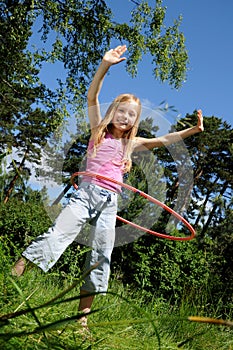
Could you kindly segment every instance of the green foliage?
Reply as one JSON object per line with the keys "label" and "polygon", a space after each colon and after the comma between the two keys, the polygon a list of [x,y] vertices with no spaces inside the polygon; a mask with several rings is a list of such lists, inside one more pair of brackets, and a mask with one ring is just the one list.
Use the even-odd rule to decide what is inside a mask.
{"label": "green foliage", "polygon": [[10,248],[10,245],[12,248],[16,247],[21,248],[27,246],[31,240],[46,231],[51,224],[51,222],[47,215],[42,203],[38,204],[38,203],[34,201],[22,202],[21,200],[13,199],[6,204],[1,203],[0,208],[0,230],[1,240],[6,241]]}
{"label": "green foliage", "polygon": [[0,20],[0,32],[1,42],[0,53],[1,65],[0,94],[1,98],[0,109],[1,116],[0,125],[1,140],[0,147],[0,152],[11,155],[8,160],[8,175],[5,179],[2,190],[4,194],[4,201],[7,202],[16,186],[26,180],[30,174],[30,163],[36,165],[40,162],[41,154],[41,147],[45,144],[48,137],[61,121],[61,115],[59,112],[59,108],[55,105],[53,93],[40,82],[38,77],[39,71],[34,62],[31,53],[27,51],[27,47],[29,39],[32,33],[31,28],[33,24],[33,17],[28,2],[9,2],[1,1]]}
{"label": "green foliage", "polygon": [[[187,242],[177,242],[166,240],[162,240],[149,236],[145,236],[125,248],[116,248],[113,254],[113,269],[116,275],[122,273],[122,279],[126,285],[132,285],[137,289],[142,289],[147,291],[148,298],[155,295],[174,302],[178,302],[182,300],[185,295],[189,295],[193,293],[204,293],[206,296],[206,290],[211,291],[211,297],[216,303],[219,298],[220,292],[225,302],[225,306],[230,308],[229,297],[224,298],[225,285],[219,273],[221,266],[224,262],[224,259],[217,255],[209,248],[204,251],[200,249],[195,241]],[[218,287],[216,291],[216,284]]]}
{"label": "green foliage", "polygon": [[131,26],[126,24],[119,24],[114,28],[119,32],[120,40],[126,40],[130,43],[128,44],[130,55],[127,61],[127,69],[133,77],[137,74],[137,64],[142,58],[143,54],[148,53],[150,54],[152,58],[153,72],[155,77],[163,82],[167,81],[176,88],[180,88],[185,79],[188,60],[188,55],[185,46],[185,39],[183,33],[178,32],[182,17],[175,21],[173,26],[166,28],[164,22],[166,11],[166,7],[162,6],[162,0],[156,1],[156,2],[155,8],[150,7],[146,1],[142,1],[131,13],[132,17],[130,21]]}

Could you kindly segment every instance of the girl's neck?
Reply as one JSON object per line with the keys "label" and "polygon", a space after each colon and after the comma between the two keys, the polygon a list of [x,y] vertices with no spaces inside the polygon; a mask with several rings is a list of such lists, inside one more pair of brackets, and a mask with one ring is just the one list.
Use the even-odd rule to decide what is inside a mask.
{"label": "girl's neck", "polygon": [[118,130],[114,128],[108,128],[107,131],[116,139],[120,139],[124,138],[124,136],[125,132],[120,130]]}

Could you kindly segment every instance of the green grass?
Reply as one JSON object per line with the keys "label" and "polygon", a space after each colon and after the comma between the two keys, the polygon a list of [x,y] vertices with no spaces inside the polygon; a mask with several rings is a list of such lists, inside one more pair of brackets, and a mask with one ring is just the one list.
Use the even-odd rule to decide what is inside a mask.
{"label": "green grass", "polygon": [[0,298],[1,316],[6,315],[5,320],[0,317],[0,350],[7,350],[68,349],[66,350],[80,349],[113,350],[117,349],[124,350],[134,349],[141,350],[169,349],[202,350],[233,350],[233,331],[230,327],[190,322],[188,316],[194,315],[215,317],[219,318],[217,305],[212,305],[208,314],[202,312],[205,307],[194,300],[185,299],[181,305],[172,305],[167,301],[155,296],[149,302],[143,293],[137,292],[124,288],[120,281],[114,280],[110,281],[109,292],[105,295],[97,295],[94,302],[93,308],[88,320],[91,333],[83,332],[77,321],[81,314],[77,312],[79,300],[79,281],[69,276],[62,276],[54,272],[45,274],[36,268],[28,272],[21,278],[10,278],[10,267],[7,262],[0,273]]}

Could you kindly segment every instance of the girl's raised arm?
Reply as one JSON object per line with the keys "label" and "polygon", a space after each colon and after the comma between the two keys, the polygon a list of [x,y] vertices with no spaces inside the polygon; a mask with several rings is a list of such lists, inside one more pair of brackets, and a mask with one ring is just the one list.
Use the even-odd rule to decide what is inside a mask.
{"label": "girl's raised arm", "polygon": [[145,147],[149,149],[155,148],[156,147],[160,147],[172,144],[177,142],[190,136],[203,131],[204,130],[203,121],[202,111],[198,109],[197,114],[197,119],[198,117],[197,125],[177,132],[171,133],[168,134],[160,137],[154,138],[149,139],[145,138],[136,137],[134,150],[136,151],[145,150]]}
{"label": "girl's raised arm", "polygon": [[95,74],[91,84],[89,88],[87,97],[88,105],[88,114],[90,122],[91,130],[98,126],[101,121],[100,107],[98,98],[103,82],[105,76],[110,67],[111,66],[120,62],[126,59],[125,57],[121,57],[127,49],[125,45],[119,46],[106,52],[102,60],[100,65]]}

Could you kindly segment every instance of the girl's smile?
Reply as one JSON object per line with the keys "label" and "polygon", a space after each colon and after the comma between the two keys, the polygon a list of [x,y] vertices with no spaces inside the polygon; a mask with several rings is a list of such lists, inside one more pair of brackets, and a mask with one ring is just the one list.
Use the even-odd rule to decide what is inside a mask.
{"label": "girl's smile", "polygon": [[128,102],[120,103],[116,110],[116,111],[112,120],[113,131],[117,131],[122,133],[122,134],[126,131],[130,130],[136,122],[138,114],[138,105],[135,101],[132,101]]}

